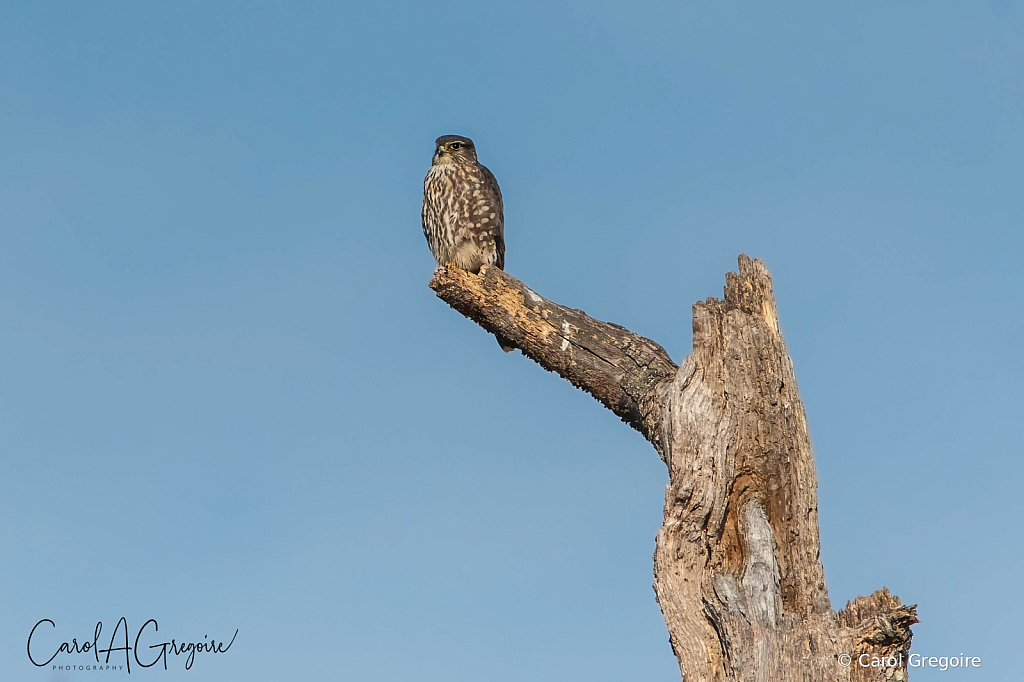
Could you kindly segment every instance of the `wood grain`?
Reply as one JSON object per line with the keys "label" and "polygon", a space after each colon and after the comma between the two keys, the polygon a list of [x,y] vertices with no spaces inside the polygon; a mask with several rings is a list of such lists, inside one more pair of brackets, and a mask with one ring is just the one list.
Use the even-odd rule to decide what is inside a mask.
{"label": "wood grain", "polygon": [[[723,299],[710,298],[693,306],[693,352],[677,367],[659,344],[615,325],[547,300],[501,270],[487,267],[478,276],[452,268],[439,268],[429,285],[443,301],[543,366],[588,392],[649,440],[668,468],[663,525],[656,537],[654,590],[667,624],[670,642],[685,681],[751,680],[769,682],[812,681],[860,682],[907,679],[907,662],[917,607],[904,605],[884,588],[850,603],[838,614],[831,607],[820,558],[816,471],[805,412],[778,319],[770,274],[762,262],[740,255],[738,273],[727,273]],[[859,661],[888,658],[900,664],[893,667],[863,667]]]}

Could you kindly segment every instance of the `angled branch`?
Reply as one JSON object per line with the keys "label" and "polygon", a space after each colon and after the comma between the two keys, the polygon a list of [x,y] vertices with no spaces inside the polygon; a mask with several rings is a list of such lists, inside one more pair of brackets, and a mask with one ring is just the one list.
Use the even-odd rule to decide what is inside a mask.
{"label": "angled branch", "polygon": [[593,319],[581,311],[561,306],[538,295],[521,282],[496,267],[484,268],[478,276],[456,268],[441,268],[436,271],[430,285],[437,295],[456,310],[512,345],[546,369],[554,372],[592,395],[657,446],[660,433],[660,405],[655,388],[675,375],[677,367],[660,345],[617,325]]}

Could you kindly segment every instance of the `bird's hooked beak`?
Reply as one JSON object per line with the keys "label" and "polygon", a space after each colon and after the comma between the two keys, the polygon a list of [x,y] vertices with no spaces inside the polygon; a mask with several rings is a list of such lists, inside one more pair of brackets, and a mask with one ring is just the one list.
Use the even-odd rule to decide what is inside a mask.
{"label": "bird's hooked beak", "polygon": [[442,156],[447,153],[447,147],[443,145],[438,147],[437,148],[436,153],[438,156]]}

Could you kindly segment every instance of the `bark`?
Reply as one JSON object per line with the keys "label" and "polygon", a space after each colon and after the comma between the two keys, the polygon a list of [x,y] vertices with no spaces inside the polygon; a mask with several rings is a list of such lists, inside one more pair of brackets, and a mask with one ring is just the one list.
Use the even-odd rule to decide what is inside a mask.
{"label": "bark", "polygon": [[430,284],[440,298],[541,365],[590,393],[650,441],[668,468],[663,524],[657,537],[654,559],[655,591],[669,630],[670,641],[685,681],[744,680],[774,682],[834,680],[844,682],[907,679],[907,661],[916,606],[904,606],[884,588],[867,597],[859,597],[837,614],[831,607],[820,559],[815,470],[806,417],[778,321],[770,275],[761,261],[739,256],[739,273],[727,273],[724,297],[693,305],[693,352],[677,367],[658,344],[615,325],[548,301],[498,268],[485,268],[479,276],[451,268],[439,268]]}

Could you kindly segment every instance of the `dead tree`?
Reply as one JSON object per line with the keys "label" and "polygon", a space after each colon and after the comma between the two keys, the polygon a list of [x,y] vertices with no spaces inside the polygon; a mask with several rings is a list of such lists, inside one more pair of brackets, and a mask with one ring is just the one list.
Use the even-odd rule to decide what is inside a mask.
{"label": "dead tree", "polygon": [[439,298],[486,329],[521,349],[525,355],[586,391],[639,432],[653,445],[669,471],[662,526],[657,536],[654,559],[655,591],[668,628],[670,642],[685,682],[732,680],[779,682],[905,680],[916,606],[905,606],[885,588],[854,600],[838,613],[831,609],[820,558],[815,470],[806,417],[777,318],[771,278],[762,261],[739,256],[739,274],[727,273],[724,300],[710,298],[693,306],[693,352],[677,367],[660,345],[625,329],[547,300],[501,270],[486,267],[478,276],[453,268],[439,268],[430,284]]}

